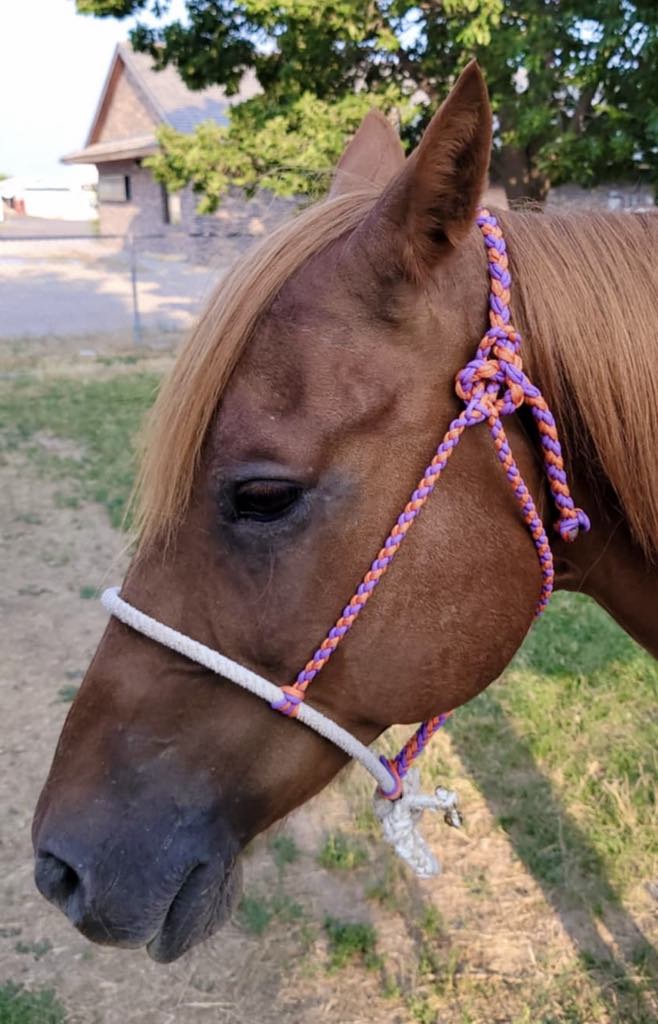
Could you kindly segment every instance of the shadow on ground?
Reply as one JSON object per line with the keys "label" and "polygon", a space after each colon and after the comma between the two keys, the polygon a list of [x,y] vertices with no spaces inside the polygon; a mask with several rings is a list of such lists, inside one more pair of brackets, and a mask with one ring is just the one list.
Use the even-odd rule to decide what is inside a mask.
{"label": "shadow on ground", "polygon": [[[602,1000],[619,1021],[654,1022],[655,1016],[648,994],[658,981],[658,954],[621,902],[620,895],[608,878],[603,860],[573,817],[567,812],[558,792],[537,764],[527,741],[520,734],[491,690],[455,716],[451,730],[453,748],[485,798],[489,808],[506,833],[517,856],[540,885],[546,899],[558,915],[585,969],[599,986]],[[519,778],[524,777],[524,787],[519,787]],[[501,774],[501,763],[509,766]]]}

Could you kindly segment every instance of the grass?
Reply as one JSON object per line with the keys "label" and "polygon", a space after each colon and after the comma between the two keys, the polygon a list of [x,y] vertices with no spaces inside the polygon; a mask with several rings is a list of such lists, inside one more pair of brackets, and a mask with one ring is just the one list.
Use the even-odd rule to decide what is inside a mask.
{"label": "grass", "polygon": [[19,940],[15,945],[16,952],[23,954],[30,954],[35,960],[39,960],[53,949],[52,944],[48,939],[27,943]]}
{"label": "grass", "polygon": [[[658,875],[658,666],[602,610],[582,595],[557,593],[547,614],[535,627],[502,679],[452,717],[447,736],[429,755],[423,769],[431,780],[445,775],[447,748],[458,755],[463,770],[475,781],[516,855],[541,887],[550,910],[561,918],[575,948],[573,967],[556,975],[543,969],[534,984],[519,985],[518,996],[527,1006],[508,1015],[513,1024],[587,1024],[604,1021],[614,1024],[648,1024],[656,1020],[655,1000],[658,958],[626,907],[641,898],[645,882]],[[480,1007],[484,991],[510,1001],[510,992],[493,981],[482,987],[468,979],[468,959],[463,977],[441,949],[441,923],[417,912],[413,925],[423,933],[417,947],[418,983],[407,996],[407,1010],[420,1023],[437,1020],[455,995],[461,1008]],[[463,880],[474,900],[490,897],[486,870]],[[599,957],[590,951],[600,944],[599,923],[612,935]]]}
{"label": "grass", "polygon": [[237,912],[237,923],[248,933],[257,936],[261,935],[275,922],[288,925],[302,921],[305,915],[304,907],[288,894],[275,888],[272,896],[249,893],[244,895]]}
{"label": "grass", "polygon": [[506,674],[503,684],[494,686],[454,716],[450,731],[456,751],[496,810],[501,826],[513,840],[516,850],[538,880],[548,886],[569,885],[577,879],[582,897],[592,901],[611,898],[611,887],[622,893],[639,878],[653,878],[658,870],[658,664],[635,645],[600,609],[582,595],[556,594],[550,612],[536,626]]}
{"label": "grass", "polygon": [[330,967],[335,970],[343,967],[350,961],[356,959],[369,969],[381,966],[381,962],[376,953],[376,933],[374,928],[371,924],[363,922],[346,922],[327,915],[324,922],[324,928],[329,942],[330,962]]}
{"label": "grass", "polygon": [[358,842],[342,832],[338,831],[327,836],[317,858],[320,865],[329,870],[338,870],[347,871],[352,870],[364,864],[367,859],[367,852]]}
{"label": "grass", "polygon": [[301,921],[304,916],[304,909],[301,904],[286,893],[284,885],[286,868],[300,858],[300,852],[293,838],[281,832],[270,839],[268,847],[277,871],[277,880],[271,884],[271,894],[247,893],[242,898],[237,914],[237,921],[246,932],[257,936],[262,935],[273,922],[290,924]]}
{"label": "grass", "polygon": [[[21,448],[44,475],[65,483],[66,489],[59,494],[59,503],[75,507],[82,501],[95,501],[104,505],[114,526],[121,525],[134,474],[134,439],[145,412],[152,403],[159,379],[156,374],[144,372],[136,372],[106,379],[74,379],[63,378],[41,381],[27,375],[0,385],[0,446],[5,452]],[[57,444],[41,444],[36,437],[47,433],[48,438],[75,443],[76,451],[62,444],[58,455]]]}
{"label": "grass", "polygon": [[269,846],[275,865],[282,872],[288,865],[293,863],[299,858],[300,852],[293,838],[284,834],[280,834],[271,839]]}
{"label": "grass", "polygon": [[273,919],[273,912],[268,901],[263,898],[245,894],[242,899],[238,911],[238,921],[245,931],[253,935],[262,935]]}
{"label": "grass", "polygon": [[51,990],[29,991],[18,985],[8,982],[0,986],[0,1024],[65,1024],[65,1011]]}

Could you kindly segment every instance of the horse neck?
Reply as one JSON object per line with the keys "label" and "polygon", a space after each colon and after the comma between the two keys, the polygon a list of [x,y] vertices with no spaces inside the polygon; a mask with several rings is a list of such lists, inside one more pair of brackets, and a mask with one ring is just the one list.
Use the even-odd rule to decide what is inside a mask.
{"label": "horse neck", "polygon": [[[645,553],[635,540],[622,513],[612,514],[610,507],[603,504],[596,492],[579,483],[576,488],[576,499],[590,514],[592,525],[591,533],[579,537],[570,550],[561,542],[554,544],[556,571],[556,588],[582,592],[591,597],[613,617],[622,628],[655,657],[658,658],[658,631],[655,626],[658,616],[658,564]],[[578,476],[577,464],[574,473]]]}
{"label": "horse neck", "polygon": [[510,213],[505,224],[515,283],[514,318],[523,335],[526,365],[534,382],[542,389],[556,417],[566,452],[575,501],[589,513],[593,529],[573,545],[555,542],[558,586],[586,591],[613,615],[618,622],[653,654],[658,657],[658,638],[655,624],[658,613],[658,445],[658,382],[653,368],[658,351],[654,327],[658,321],[658,271],[649,251],[658,247],[658,216],[600,215],[553,217]]}

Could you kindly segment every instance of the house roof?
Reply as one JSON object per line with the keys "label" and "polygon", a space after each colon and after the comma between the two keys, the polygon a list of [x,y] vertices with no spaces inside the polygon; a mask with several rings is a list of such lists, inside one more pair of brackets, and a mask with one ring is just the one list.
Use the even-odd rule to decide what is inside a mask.
{"label": "house roof", "polygon": [[161,124],[167,124],[179,132],[190,133],[203,121],[212,120],[220,124],[227,124],[229,107],[251,97],[259,91],[257,80],[251,71],[244,75],[239,92],[235,96],[227,97],[224,88],[218,85],[195,91],[188,88],[174,67],[170,65],[160,71],[154,70],[152,59],[148,54],[137,53],[126,43],[120,43],[116,48],[99,100],[84,148],[62,157],[64,163],[100,162],[149,155],[157,150],[158,144],[155,135],[136,134],[132,137],[100,142],[98,137],[111,104],[119,77],[124,74],[137,95],[153,118],[154,128]]}

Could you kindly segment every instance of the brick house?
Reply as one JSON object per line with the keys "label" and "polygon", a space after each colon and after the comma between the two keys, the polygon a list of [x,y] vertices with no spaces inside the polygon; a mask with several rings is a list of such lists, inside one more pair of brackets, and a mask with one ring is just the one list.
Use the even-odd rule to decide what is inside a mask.
{"label": "brick house", "polygon": [[[199,218],[195,212],[197,201],[190,188],[171,196],[143,164],[144,158],[157,152],[156,129],[164,123],[181,132],[190,132],[205,119],[227,124],[229,106],[255,94],[258,88],[255,78],[246,75],[239,95],[228,98],[221,86],[213,86],[201,91],[189,90],[173,67],[156,72],[148,55],[134,52],[128,44],[119,44],[115,51],[84,148],[61,158],[66,164],[95,164],[98,171],[98,201],[101,233],[122,236],[131,234],[138,238],[159,238],[165,243],[180,242],[183,237],[222,233],[221,222],[253,220],[256,210],[247,211],[247,203],[236,197],[225,204],[219,218]],[[202,223],[214,221],[215,231],[210,228]]]}

